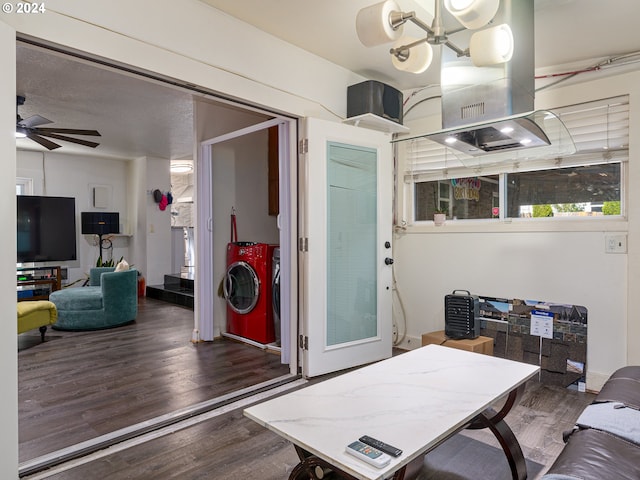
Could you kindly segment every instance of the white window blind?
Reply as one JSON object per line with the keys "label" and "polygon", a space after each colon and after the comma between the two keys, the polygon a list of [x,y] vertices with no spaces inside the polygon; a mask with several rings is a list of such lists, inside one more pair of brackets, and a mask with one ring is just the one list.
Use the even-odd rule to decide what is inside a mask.
{"label": "white window blind", "polygon": [[461,178],[512,172],[516,170],[520,172],[613,162],[624,162],[628,160],[629,131],[629,104],[628,95],[554,109],[550,111],[558,116],[566,126],[576,147],[576,153],[567,156],[519,160],[515,151],[513,160],[492,162],[490,155],[482,158],[479,168],[467,168],[461,159],[464,154],[423,137],[400,141],[399,147],[406,159],[404,177],[406,183],[453,178]]}

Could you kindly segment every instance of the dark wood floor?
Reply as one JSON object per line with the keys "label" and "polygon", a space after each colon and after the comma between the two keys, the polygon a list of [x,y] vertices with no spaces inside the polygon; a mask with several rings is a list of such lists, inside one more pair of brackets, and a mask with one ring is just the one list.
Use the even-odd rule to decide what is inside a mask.
{"label": "dark wood floor", "polygon": [[[248,377],[258,382],[287,373],[287,369],[279,366],[279,358],[275,355],[229,341],[195,345],[188,343],[192,326],[192,311],[148,300],[141,307],[141,315],[136,325],[102,333],[73,334],[54,332],[49,343],[20,351],[20,454],[25,458],[61,447],[98,434],[205,399],[242,386]],[[178,431],[59,472],[45,472],[24,478],[78,480],[98,478],[121,479],[259,479],[273,480],[286,478],[298,460],[292,444],[241,415],[243,407]],[[508,415],[507,420],[520,442],[526,457],[548,468],[562,449],[562,432],[572,426],[582,409],[593,400],[594,395],[541,384],[531,380],[521,401]],[[499,446],[493,436],[485,431],[465,431],[466,435],[494,446]],[[55,342],[68,345],[56,351]],[[226,379],[216,386],[219,375]],[[54,374],[53,365],[61,367]],[[221,373],[212,375],[213,367]],[[165,351],[164,356],[153,352]]]}
{"label": "dark wood floor", "polygon": [[[237,409],[221,416],[125,450],[61,472],[39,477],[60,480],[85,480],[89,478],[108,478],[112,480],[139,479],[173,479],[190,480],[209,479],[242,480],[250,479],[279,480],[286,479],[298,460],[291,443],[242,416],[242,409]],[[521,403],[507,417],[507,421],[517,436],[527,458],[545,466],[543,470],[530,480],[539,479],[562,449],[562,432],[570,428],[584,406],[592,401],[593,395],[530,382]],[[464,434],[499,448],[498,443],[490,432],[465,430]],[[493,480],[482,476],[482,465],[476,465],[471,468],[475,473],[459,480]],[[507,462],[504,458],[504,469],[508,472]]]}
{"label": "dark wood floor", "polygon": [[19,457],[22,462],[130,425],[274,378],[288,374],[289,366],[281,365],[279,355],[265,352],[257,348],[225,339],[197,344],[190,343],[193,326],[193,310],[152,299],[145,298],[140,301],[137,320],[129,325],[113,329],[90,332],[47,331],[47,342],[41,344],[37,330],[18,336],[19,418]]}
{"label": "dark wood floor", "polygon": [[[583,409],[595,399],[595,393],[584,393],[557,386],[544,385],[533,380],[527,384],[527,388],[519,404],[513,408],[506,418],[508,424],[516,436],[522,448],[526,458],[546,467],[536,479],[540,477],[559,455],[564,445],[562,438],[563,432],[571,429]],[[464,431],[466,435],[494,446],[500,447],[494,436],[488,430],[476,430],[474,431]]]}

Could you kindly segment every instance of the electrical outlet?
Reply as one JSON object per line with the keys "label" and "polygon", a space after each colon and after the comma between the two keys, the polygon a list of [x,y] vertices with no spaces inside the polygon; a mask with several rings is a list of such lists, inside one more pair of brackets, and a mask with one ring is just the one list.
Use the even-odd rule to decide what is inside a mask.
{"label": "electrical outlet", "polygon": [[627,238],[626,234],[605,234],[605,253],[627,253]]}

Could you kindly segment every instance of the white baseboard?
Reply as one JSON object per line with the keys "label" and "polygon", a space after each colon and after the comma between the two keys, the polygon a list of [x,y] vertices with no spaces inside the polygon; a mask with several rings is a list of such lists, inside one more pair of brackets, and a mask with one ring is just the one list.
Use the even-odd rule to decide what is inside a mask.
{"label": "white baseboard", "polygon": [[406,335],[402,341],[398,344],[393,346],[405,350],[412,350],[421,347],[422,337],[415,337]]}
{"label": "white baseboard", "polygon": [[603,386],[610,376],[610,374],[602,374],[597,372],[587,371],[586,380],[586,389],[591,392],[599,392]]}

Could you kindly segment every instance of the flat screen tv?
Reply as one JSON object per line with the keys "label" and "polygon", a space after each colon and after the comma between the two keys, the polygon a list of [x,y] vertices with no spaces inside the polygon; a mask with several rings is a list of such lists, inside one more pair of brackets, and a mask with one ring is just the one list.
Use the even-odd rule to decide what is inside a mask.
{"label": "flat screen tv", "polygon": [[76,245],[76,226],[75,199],[66,197],[28,196],[17,195],[17,263],[40,263],[73,261],[77,260]]}

